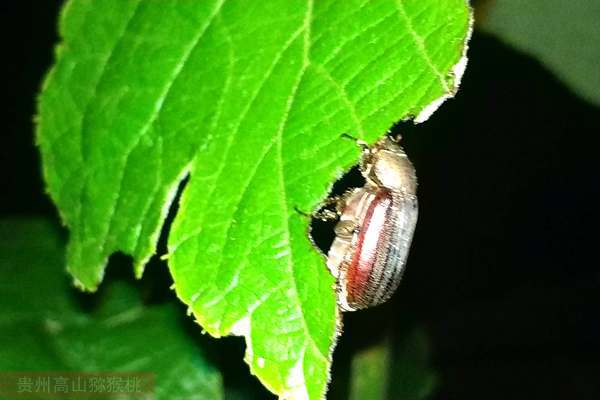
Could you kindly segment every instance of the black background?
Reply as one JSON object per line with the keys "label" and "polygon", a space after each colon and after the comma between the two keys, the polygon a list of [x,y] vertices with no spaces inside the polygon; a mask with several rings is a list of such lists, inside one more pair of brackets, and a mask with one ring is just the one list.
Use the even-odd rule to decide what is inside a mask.
{"label": "black background", "polygon": [[[426,123],[416,126],[404,122],[395,128],[403,134],[404,147],[416,166],[419,179],[420,218],[403,282],[390,303],[374,309],[345,315],[345,332],[336,348],[331,398],[343,398],[346,394],[349,359],[356,350],[390,333],[400,339],[410,325],[423,325],[431,340],[432,362],[440,381],[435,399],[600,399],[600,272],[598,236],[600,188],[598,176],[598,121],[600,109],[581,100],[536,61],[477,31],[470,46],[468,67],[457,97],[445,103]],[[38,153],[34,145],[32,117],[35,110],[35,94],[52,59],[60,1],[1,2],[2,68],[1,188],[0,207],[1,216],[42,215],[58,220],[55,209],[43,190]],[[242,364],[243,347],[239,339],[202,340],[217,350],[211,355],[222,368],[227,386],[240,385],[260,398],[267,396]],[[165,288],[171,284],[164,268],[149,268],[145,283],[155,289],[155,301],[171,296]],[[115,259],[111,264],[128,261]]]}

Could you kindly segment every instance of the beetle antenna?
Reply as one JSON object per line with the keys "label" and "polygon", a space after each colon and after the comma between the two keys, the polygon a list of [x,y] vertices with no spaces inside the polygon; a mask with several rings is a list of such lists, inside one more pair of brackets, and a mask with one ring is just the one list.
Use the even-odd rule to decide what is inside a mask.
{"label": "beetle antenna", "polygon": [[340,137],[353,140],[361,149],[362,153],[369,149],[369,147],[368,143],[361,139],[355,137],[347,133],[341,133]]}
{"label": "beetle antenna", "polygon": [[304,217],[311,218],[312,218],[312,215],[301,210],[298,206],[294,206],[294,210],[299,214]]}

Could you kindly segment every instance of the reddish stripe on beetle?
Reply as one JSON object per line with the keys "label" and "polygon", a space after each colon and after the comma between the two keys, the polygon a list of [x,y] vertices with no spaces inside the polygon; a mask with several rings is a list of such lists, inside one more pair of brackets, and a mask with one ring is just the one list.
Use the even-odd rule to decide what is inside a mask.
{"label": "reddish stripe on beetle", "polygon": [[382,235],[388,222],[388,212],[392,204],[392,199],[390,194],[386,189],[381,189],[377,193],[366,212],[359,234],[354,253],[349,265],[346,273],[348,302],[353,303],[360,302],[360,299],[365,297],[368,286],[368,282],[372,274],[377,258],[377,252]]}

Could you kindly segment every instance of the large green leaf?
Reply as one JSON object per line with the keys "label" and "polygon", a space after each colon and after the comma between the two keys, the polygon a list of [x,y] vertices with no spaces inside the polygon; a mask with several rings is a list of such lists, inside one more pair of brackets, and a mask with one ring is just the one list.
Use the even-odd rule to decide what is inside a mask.
{"label": "large green leaf", "polygon": [[123,284],[113,284],[102,294],[101,305],[93,314],[82,313],[73,301],[63,270],[63,246],[54,227],[43,220],[0,220],[0,342],[0,371],[15,371],[132,372],[143,371],[155,373],[155,393],[157,399],[186,398],[213,400],[223,398],[220,374],[203,357],[198,347],[183,331],[176,307],[171,304],[145,307],[141,304],[135,291]]}
{"label": "large green leaf", "polygon": [[600,3],[596,0],[576,0],[572,1],[556,0],[496,0],[487,8],[486,17],[481,22],[482,29],[496,35],[507,43],[536,57],[579,95],[596,105],[600,105],[600,70],[598,63],[600,56]]}
{"label": "large green leaf", "polygon": [[337,321],[333,282],[320,255],[312,247],[307,236],[308,219],[294,211],[295,207],[309,211],[316,208],[336,179],[359,158],[358,146],[340,135],[346,131],[371,143],[399,120],[414,116],[423,120],[456,91],[464,66],[465,42],[470,31],[469,10],[465,0],[307,1],[146,1],[72,0],[66,4],[59,27],[64,42],[58,47],[56,64],[47,78],[40,98],[38,135],[47,186],[71,234],[68,249],[68,269],[83,288],[94,290],[101,280],[107,257],[117,250],[133,255],[137,275],[152,254],[164,219],[182,178],[189,175],[169,237],[169,264],[180,300],[188,304],[203,328],[215,337],[232,333],[247,337],[246,359],[252,370],[270,390],[286,398],[318,398],[324,395]]}

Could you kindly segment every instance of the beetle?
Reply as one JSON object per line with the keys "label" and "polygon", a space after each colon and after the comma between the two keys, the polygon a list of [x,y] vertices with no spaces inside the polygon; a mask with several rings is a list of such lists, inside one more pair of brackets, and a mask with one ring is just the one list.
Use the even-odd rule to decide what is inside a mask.
{"label": "beetle", "polygon": [[[338,304],[343,311],[353,311],[381,304],[390,298],[400,283],[409,251],[418,216],[418,203],[416,193],[417,183],[415,169],[406,154],[397,142],[386,136],[371,146],[364,145],[359,168],[366,181],[364,186],[352,189],[340,197],[332,200],[336,208],[335,215],[340,218],[334,228],[335,238],[327,254],[327,267],[337,280]],[[332,215],[325,215],[326,219]]]}

